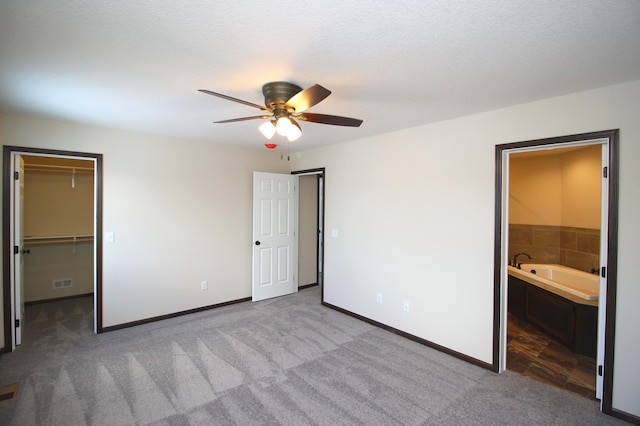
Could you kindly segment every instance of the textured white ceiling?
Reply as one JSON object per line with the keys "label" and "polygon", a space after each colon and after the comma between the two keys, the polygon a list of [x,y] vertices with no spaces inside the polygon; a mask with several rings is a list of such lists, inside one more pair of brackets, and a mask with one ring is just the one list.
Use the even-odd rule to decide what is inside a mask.
{"label": "textured white ceiling", "polygon": [[319,83],[334,93],[308,112],[350,116],[365,120],[359,129],[302,122],[303,136],[295,145],[300,149],[335,143],[535,100],[640,78],[640,0],[502,0],[452,1],[329,0],[316,2],[128,0],[92,1],[1,0],[0,5],[0,111],[34,115],[115,128],[248,146],[261,146],[266,140],[256,131],[260,121],[212,125],[212,121],[256,115],[257,109],[199,93],[196,89],[208,89],[262,105],[262,83],[277,80],[291,81],[304,88]]}

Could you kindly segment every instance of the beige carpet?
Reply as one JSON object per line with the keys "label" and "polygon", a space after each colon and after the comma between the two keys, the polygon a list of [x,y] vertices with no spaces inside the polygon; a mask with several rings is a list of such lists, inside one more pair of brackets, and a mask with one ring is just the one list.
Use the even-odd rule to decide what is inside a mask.
{"label": "beige carpet", "polygon": [[0,386],[19,383],[17,398],[0,402],[0,425],[221,425],[231,424],[334,425],[484,425],[488,424],[539,425],[624,424],[598,411],[598,403],[551,387],[510,372],[498,375],[322,306],[318,287],[294,295],[256,303],[248,302],[98,335],[93,335],[91,298],[28,306],[24,344],[17,351],[0,357]]}

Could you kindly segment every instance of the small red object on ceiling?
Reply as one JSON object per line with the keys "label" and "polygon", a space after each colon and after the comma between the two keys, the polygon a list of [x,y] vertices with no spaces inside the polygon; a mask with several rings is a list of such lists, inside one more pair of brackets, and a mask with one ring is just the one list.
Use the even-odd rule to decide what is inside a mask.
{"label": "small red object on ceiling", "polygon": [[277,144],[273,143],[266,143],[264,144],[267,149],[275,149],[277,146]]}

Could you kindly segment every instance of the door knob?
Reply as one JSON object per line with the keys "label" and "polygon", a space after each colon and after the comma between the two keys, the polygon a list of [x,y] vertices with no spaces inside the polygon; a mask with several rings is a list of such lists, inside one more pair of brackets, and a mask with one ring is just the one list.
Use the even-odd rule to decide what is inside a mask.
{"label": "door knob", "polygon": [[262,243],[260,241],[256,241],[255,244],[257,246],[258,246]]}

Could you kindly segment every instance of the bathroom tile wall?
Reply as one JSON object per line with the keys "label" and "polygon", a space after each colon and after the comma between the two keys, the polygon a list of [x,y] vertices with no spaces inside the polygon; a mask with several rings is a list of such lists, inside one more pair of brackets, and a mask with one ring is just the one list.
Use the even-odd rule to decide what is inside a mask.
{"label": "bathroom tile wall", "polygon": [[[578,228],[563,226],[509,224],[509,260],[512,261],[515,254],[522,252],[528,253],[532,258],[532,262],[539,263],[550,263],[563,265],[587,272],[592,272],[592,269],[599,270],[600,231],[595,229]],[[523,264],[529,260],[525,256],[521,256],[518,261]]]}

